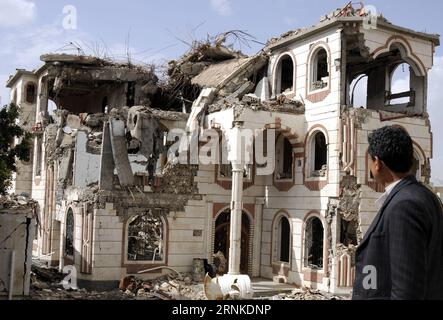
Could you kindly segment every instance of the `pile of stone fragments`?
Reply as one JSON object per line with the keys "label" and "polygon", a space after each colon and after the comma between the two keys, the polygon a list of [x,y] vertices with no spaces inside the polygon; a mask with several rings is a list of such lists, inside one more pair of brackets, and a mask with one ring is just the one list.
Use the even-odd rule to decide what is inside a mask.
{"label": "pile of stone fragments", "polygon": [[283,293],[279,295],[272,297],[272,300],[348,300],[348,297],[339,296],[335,296],[330,294],[324,293],[320,291],[307,288],[302,288],[300,289],[296,289],[289,293]]}
{"label": "pile of stone fragments", "polygon": [[62,281],[66,275],[59,273],[57,269],[34,265],[33,264],[31,276],[31,289],[29,299],[34,300],[205,300],[206,298],[203,290],[203,284],[195,283],[192,279],[192,275],[188,274],[179,275],[177,274],[170,274],[154,280],[145,281],[136,278],[132,276],[122,279],[118,288],[108,291],[88,291],[85,289],[70,289],[66,290],[63,286]]}
{"label": "pile of stone fragments", "polygon": [[148,298],[166,300],[207,300],[205,296],[203,284],[194,282],[190,274],[179,275],[173,273],[153,280],[144,281],[132,276],[127,277],[121,280],[119,288],[126,296],[134,298]]}
{"label": "pile of stone fragments", "polygon": [[[70,289],[66,290],[63,286],[62,281],[66,275],[59,273],[57,269],[35,264],[32,267],[31,278],[31,287],[29,299],[34,300],[207,300],[204,290],[204,284],[199,281],[194,281],[192,273],[171,273],[153,280],[145,280],[132,276],[124,277],[120,282],[119,287],[109,291],[89,291],[85,289]],[[277,295],[264,297],[256,297],[255,300],[345,300],[350,298],[335,296],[315,290],[306,288],[295,289],[290,293],[282,293]]]}

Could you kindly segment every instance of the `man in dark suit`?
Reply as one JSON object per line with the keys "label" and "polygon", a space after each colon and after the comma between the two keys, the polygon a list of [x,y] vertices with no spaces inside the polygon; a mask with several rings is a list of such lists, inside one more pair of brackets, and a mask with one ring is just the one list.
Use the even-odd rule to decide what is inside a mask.
{"label": "man in dark suit", "polygon": [[410,172],[413,165],[413,141],[405,130],[399,127],[385,127],[373,132],[369,138],[370,169],[376,181],[384,185],[387,190],[376,203],[380,210],[358,248],[356,254],[356,277],[353,293],[353,300],[380,299],[404,299],[408,300],[429,299],[443,299],[443,213],[441,201],[433,192],[420,183],[416,179]]}

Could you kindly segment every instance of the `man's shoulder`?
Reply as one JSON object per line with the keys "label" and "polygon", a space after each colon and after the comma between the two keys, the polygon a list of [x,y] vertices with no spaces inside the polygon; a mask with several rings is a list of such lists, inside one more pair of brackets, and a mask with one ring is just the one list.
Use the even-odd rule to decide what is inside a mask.
{"label": "man's shoulder", "polygon": [[429,214],[433,215],[437,213],[442,213],[442,206],[441,202],[435,193],[423,184],[420,182],[416,182],[403,186],[405,187],[401,188],[393,198],[391,202],[390,208],[387,208],[388,213],[392,209],[401,207],[403,214],[414,213],[414,212],[420,216],[426,216]]}

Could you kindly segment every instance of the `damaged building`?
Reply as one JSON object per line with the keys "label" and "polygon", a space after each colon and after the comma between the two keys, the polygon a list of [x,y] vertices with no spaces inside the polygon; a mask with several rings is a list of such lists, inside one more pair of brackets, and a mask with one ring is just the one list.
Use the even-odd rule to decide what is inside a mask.
{"label": "damaged building", "polygon": [[[224,46],[224,37],[210,43],[199,43],[180,59],[169,64],[169,80],[162,86],[152,70],[136,66],[119,64],[92,57],[51,54],[42,56],[43,66],[34,72],[19,70],[8,82],[12,101],[19,105],[26,123],[35,135],[32,162],[20,164],[15,186],[17,194],[27,194],[39,202],[41,209],[34,253],[61,269],[67,265],[76,265],[80,284],[94,286],[113,286],[123,277],[145,271],[143,277],[157,277],[168,271],[164,266],[189,273],[196,258],[214,262],[214,254],[221,253],[228,259],[227,272],[265,278],[340,294],[348,294],[353,286],[355,249],[377,213],[374,202],[384,190],[372,177],[368,165],[368,132],[386,125],[399,125],[406,129],[414,139],[415,155],[414,175],[425,184],[430,183],[430,161],[433,152],[430,120],[427,111],[427,82],[439,36],[415,31],[394,25],[382,17],[349,5],[326,16],[314,27],[292,31],[272,40],[256,55],[248,56]],[[220,133],[230,147],[241,143],[236,132],[245,129],[275,132],[274,172],[257,175],[260,166],[256,163],[180,164],[176,154],[168,151],[172,143],[165,137],[175,129],[182,129],[191,136],[211,128]],[[409,73],[409,89],[398,93],[393,85],[394,74],[400,67]],[[356,91],[367,92],[364,105],[356,105]],[[253,146],[249,144],[248,152],[253,153]]]}

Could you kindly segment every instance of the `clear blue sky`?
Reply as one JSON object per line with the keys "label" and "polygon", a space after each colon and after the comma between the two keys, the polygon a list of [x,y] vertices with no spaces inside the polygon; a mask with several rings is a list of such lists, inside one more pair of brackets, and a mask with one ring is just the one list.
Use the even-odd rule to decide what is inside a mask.
{"label": "clear blue sky", "polygon": [[[178,57],[189,48],[178,39],[188,42],[233,29],[246,31],[264,43],[270,38],[295,28],[310,26],[318,22],[319,17],[347,4],[347,0],[312,0],[308,1],[294,0],[277,0],[269,1],[247,0],[189,0],[185,1],[171,0],[156,1],[128,0],[124,1],[118,0],[97,1],[85,0],[56,1],[52,0],[0,0],[0,83],[1,104],[8,101],[8,92],[2,85],[15,68],[26,68],[31,69],[39,66],[39,54],[63,48],[71,41],[78,43],[88,53],[94,53],[93,47],[99,44],[102,48],[107,47],[109,53],[118,58],[124,57],[127,39],[129,34],[129,46],[134,58],[146,62],[161,62]],[[419,31],[443,34],[443,1],[428,1],[372,0],[364,3],[373,6],[393,23]],[[443,80],[443,49],[438,48],[436,54],[436,69],[430,77],[429,94],[429,107],[434,125],[436,151],[434,165],[434,175],[443,182],[443,147],[439,147],[439,142],[443,137],[443,128],[439,129],[436,124],[443,116],[439,106],[443,98],[439,85]],[[66,30],[61,26],[64,18],[63,9],[67,4],[76,7],[78,20],[77,30]],[[251,43],[252,48],[240,48],[247,53],[252,53],[261,49],[261,45]]]}

